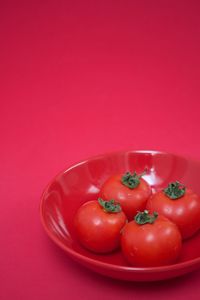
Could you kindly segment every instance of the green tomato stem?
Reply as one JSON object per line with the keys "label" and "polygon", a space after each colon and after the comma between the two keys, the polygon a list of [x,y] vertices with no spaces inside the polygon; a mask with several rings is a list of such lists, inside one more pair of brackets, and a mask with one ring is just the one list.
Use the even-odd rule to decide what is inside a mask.
{"label": "green tomato stem", "polygon": [[142,225],[149,223],[149,224],[153,224],[157,218],[158,217],[158,213],[157,212],[153,212],[153,215],[150,215],[148,211],[149,210],[144,210],[144,212],[138,212],[134,219],[137,224]]}
{"label": "green tomato stem", "polygon": [[169,183],[169,184],[163,191],[166,196],[171,199],[174,200],[181,198],[183,196],[184,196],[186,188],[184,185],[177,181],[175,182]]}
{"label": "green tomato stem", "polygon": [[138,174],[135,172],[132,174],[129,172],[125,173],[122,177],[121,179],[121,183],[131,189],[133,189],[139,186],[140,182],[140,178],[146,174],[146,171],[142,172],[144,173]]}
{"label": "green tomato stem", "polygon": [[115,200],[105,201],[101,198],[98,198],[98,202],[100,206],[104,209],[105,212],[112,213],[117,213],[121,212],[121,208],[120,204],[115,202]]}

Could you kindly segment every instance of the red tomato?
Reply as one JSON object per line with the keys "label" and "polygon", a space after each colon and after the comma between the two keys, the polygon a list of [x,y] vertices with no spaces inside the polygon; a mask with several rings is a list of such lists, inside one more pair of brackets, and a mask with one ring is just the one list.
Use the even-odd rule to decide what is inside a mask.
{"label": "red tomato", "polygon": [[136,215],[138,211],[142,211],[145,209],[147,201],[151,194],[151,188],[145,180],[140,177],[143,175],[137,175],[135,172],[132,176],[130,173],[126,173],[124,176],[120,175],[116,175],[109,178],[102,186],[100,194],[103,199],[114,199],[120,204],[128,219],[132,220],[135,215]]}
{"label": "red tomato", "polygon": [[122,231],[121,242],[122,251],[127,261],[132,265],[138,267],[152,267],[165,265],[173,263],[176,261],[180,253],[182,245],[181,235],[176,225],[163,216],[154,213],[154,215],[149,215],[147,210],[136,215],[135,219],[126,225]]}
{"label": "red tomato", "polygon": [[167,188],[162,191],[158,192],[154,195],[148,200],[147,207],[151,212],[155,210],[159,213],[165,216],[172,221],[177,225],[181,233],[183,239],[189,238],[196,232],[197,232],[200,227],[200,200],[199,196],[192,191],[193,190],[186,189],[183,185],[178,182],[174,182],[169,184]]}
{"label": "red tomato", "polygon": [[114,200],[108,201],[103,201],[100,197],[98,201],[91,201],[87,202],[80,207],[76,214],[74,219],[74,223],[75,231],[80,242],[83,246],[92,251],[98,253],[103,253],[110,252],[114,250],[119,247],[120,243],[120,239],[121,231],[127,221],[125,214],[121,210],[120,205],[115,203]]}

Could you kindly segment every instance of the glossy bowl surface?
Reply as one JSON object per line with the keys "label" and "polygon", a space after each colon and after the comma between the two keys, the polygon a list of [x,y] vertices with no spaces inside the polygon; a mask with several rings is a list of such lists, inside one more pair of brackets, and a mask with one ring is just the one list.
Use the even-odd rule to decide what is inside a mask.
{"label": "glossy bowl surface", "polygon": [[158,267],[144,268],[131,267],[127,264],[119,250],[110,254],[102,255],[93,254],[80,246],[73,232],[73,220],[75,213],[82,203],[87,201],[97,199],[101,186],[108,177],[114,174],[129,171],[133,171],[142,172],[146,167],[148,171],[144,178],[151,186],[154,191],[162,188],[172,181],[179,180],[200,195],[200,162],[187,158],[165,152],[149,151],[131,151],[111,153],[90,158],[72,166],[58,174],[49,184],[44,191],[41,198],[40,209],[41,220],[44,228],[49,237],[73,259],[96,272],[115,278],[132,281],[146,281],[161,280],[179,276],[192,271],[200,267],[200,231],[193,237],[184,242],[182,252],[179,261],[172,265]]}

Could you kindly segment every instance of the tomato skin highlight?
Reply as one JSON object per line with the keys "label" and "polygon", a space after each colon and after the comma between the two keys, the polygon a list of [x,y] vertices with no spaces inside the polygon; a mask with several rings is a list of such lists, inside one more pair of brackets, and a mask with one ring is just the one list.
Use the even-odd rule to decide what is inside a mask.
{"label": "tomato skin highlight", "polygon": [[103,185],[100,192],[100,196],[105,199],[114,199],[117,201],[116,202],[120,203],[122,209],[126,215],[129,221],[133,220],[134,216],[136,215],[138,211],[142,211],[145,209],[148,198],[151,196],[151,189],[148,183],[142,178],[140,178],[140,183],[136,188],[132,189],[128,188],[127,186],[123,185],[121,181],[122,175],[115,175],[111,177],[103,184]]}
{"label": "tomato skin highlight", "polygon": [[160,191],[156,193],[148,200],[147,205],[147,209],[151,212],[155,210],[169,219],[177,225],[181,233],[183,239],[186,239],[194,235],[200,228],[200,200],[199,196],[189,189],[186,189],[185,195],[180,198],[174,200],[165,195],[164,191]]}
{"label": "tomato skin highlight", "polygon": [[93,201],[85,202],[78,210],[74,218],[74,226],[75,232],[79,241],[84,247],[93,252],[98,253],[105,253],[112,252],[120,246],[120,241],[121,231],[127,221],[127,219],[123,211],[116,213],[111,213],[107,212],[99,205],[98,201]]}
{"label": "tomato skin highlight", "polygon": [[163,216],[159,216],[153,224],[148,224],[140,225],[133,221],[129,222],[123,229],[121,239],[121,246],[123,254],[129,264],[138,267],[154,267],[166,265],[174,263],[178,259],[182,246],[182,242],[181,235],[176,225]]}

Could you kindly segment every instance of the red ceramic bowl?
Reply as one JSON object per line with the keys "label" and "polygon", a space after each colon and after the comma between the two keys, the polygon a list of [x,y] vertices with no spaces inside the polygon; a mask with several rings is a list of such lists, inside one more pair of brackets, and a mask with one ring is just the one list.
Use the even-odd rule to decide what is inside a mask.
{"label": "red ceramic bowl", "polygon": [[131,267],[127,264],[122,255],[120,250],[111,254],[105,255],[98,255],[90,252],[81,247],[74,236],[73,227],[73,217],[80,205],[89,200],[97,199],[101,186],[108,177],[116,173],[135,170],[141,172],[146,168],[149,170],[145,178],[154,190],[164,187],[171,181],[179,180],[191,188],[200,195],[200,186],[199,182],[200,174],[200,162],[190,159],[163,152],[149,151],[128,151],[108,154],[94,157],[77,164],[67,169],[56,176],[46,188],[42,195],[40,209],[41,220],[45,230],[49,237],[73,259],[96,272],[118,279],[134,281],[146,281],[161,280],[179,276],[194,270],[200,267],[200,233],[183,243],[183,249],[179,261],[174,264],[166,266],[146,268]]}

